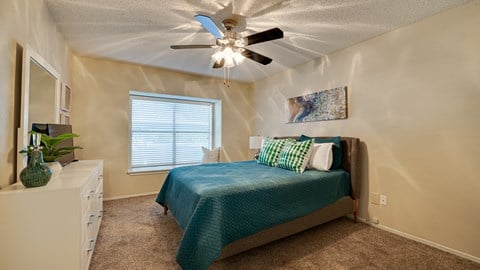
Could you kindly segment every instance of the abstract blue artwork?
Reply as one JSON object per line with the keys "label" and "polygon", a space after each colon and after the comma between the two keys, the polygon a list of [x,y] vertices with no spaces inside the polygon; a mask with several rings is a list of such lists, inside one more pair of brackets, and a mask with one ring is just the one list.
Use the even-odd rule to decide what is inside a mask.
{"label": "abstract blue artwork", "polygon": [[288,99],[288,108],[289,112],[288,117],[288,123],[298,123],[314,121],[318,121],[339,119],[343,119],[347,118],[347,98],[346,87],[339,87],[334,89],[326,90],[302,96],[294,97]]}

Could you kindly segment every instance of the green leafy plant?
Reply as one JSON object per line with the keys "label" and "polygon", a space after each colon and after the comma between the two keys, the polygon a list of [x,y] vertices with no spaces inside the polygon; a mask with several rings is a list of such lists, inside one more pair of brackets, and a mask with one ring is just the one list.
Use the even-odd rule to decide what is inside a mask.
{"label": "green leafy plant", "polygon": [[[64,140],[75,138],[80,136],[73,133],[65,133],[54,137],[41,133],[30,131],[29,134],[41,134],[41,141],[43,144],[40,148],[43,154],[44,162],[52,162],[56,161],[59,157],[63,156],[72,152],[76,149],[84,149],[79,146],[75,146],[61,147],[60,145]],[[26,150],[19,151],[24,154],[30,154],[34,150],[34,146],[29,145]]]}

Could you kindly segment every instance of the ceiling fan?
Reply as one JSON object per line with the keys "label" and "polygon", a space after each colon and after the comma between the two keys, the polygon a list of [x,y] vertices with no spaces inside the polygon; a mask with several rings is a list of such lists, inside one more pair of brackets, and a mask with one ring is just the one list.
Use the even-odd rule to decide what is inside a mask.
{"label": "ceiling fan", "polygon": [[283,32],[280,28],[275,28],[243,37],[233,30],[237,23],[236,19],[225,19],[222,21],[222,25],[225,31],[220,30],[220,29],[210,16],[202,15],[196,15],[195,18],[208,31],[216,37],[216,43],[212,45],[171,45],[171,49],[188,49],[211,48],[215,48],[216,50],[212,57],[215,62],[212,68],[229,68],[239,64],[246,58],[250,59],[259,63],[266,65],[272,62],[271,58],[265,56],[250,50],[244,47],[250,45],[260,43],[272,40],[283,38]]}

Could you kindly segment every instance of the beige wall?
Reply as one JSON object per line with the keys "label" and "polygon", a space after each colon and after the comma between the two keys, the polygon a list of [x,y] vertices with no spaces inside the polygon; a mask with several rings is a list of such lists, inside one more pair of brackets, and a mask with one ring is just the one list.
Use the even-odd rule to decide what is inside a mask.
{"label": "beige wall", "polygon": [[41,0],[36,1],[26,0],[1,0],[0,5],[0,188],[15,182],[15,170],[14,165],[16,157],[15,142],[16,131],[15,124],[15,111],[19,109],[13,104],[19,99],[14,96],[20,91],[22,52],[29,45],[60,73],[62,81],[70,82],[70,68],[71,52],[53,22],[45,3]]}
{"label": "beige wall", "polygon": [[166,173],[134,176],[127,175],[128,166],[129,134],[129,90],[218,99],[222,100],[222,160],[227,161],[244,160],[250,158],[248,150],[248,139],[250,132],[248,116],[250,111],[252,84],[232,82],[231,87],[227,88],[223,86],[223,80],[216,79],[125,63],[84,57],[74,57],[72,97],[73,102],[72,113],[72,123],[74,131],[81,136],[75,142],[85,148],[76,155],[82,159],[104,159],[104,180],[105,198],[154,192],[158,192],[163,182]]}
{"label": "beige wall", "polygon": [[[361,216],[365,218],[377,217],[382,225],[423,238],[480,258],[480,172],[478,168],[480,158],[480,0],[470,4],[435,16],[295,68],[256,83],[253,96],[256,120],[252,126],[253,132],[265,135],[338,135],[359,137],[364,143],[362,156],[365,160],[364,170],[368,176],[364,179],[361,203]],[[286,98],[340,86],[348,86],[349,116],[347,120],[328,121],[286,125],[283,111]],[[369,191],[388,195],[388,206],[369,205],[368,198]]]}

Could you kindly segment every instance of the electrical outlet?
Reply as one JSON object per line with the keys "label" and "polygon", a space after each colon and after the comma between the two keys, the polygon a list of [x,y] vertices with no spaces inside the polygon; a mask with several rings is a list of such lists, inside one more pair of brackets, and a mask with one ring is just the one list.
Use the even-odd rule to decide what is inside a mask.
{"label": "electrical outlet", "polygon": [[380,195],[375,193],[370,193],[370,202],[373,204],[378,204],[376,205],[380,204]]}
{"label": "electrical outlet", "polygon": [[385,195],[380,195],[380,204],[383,205],[387,205],[387,196]]}

